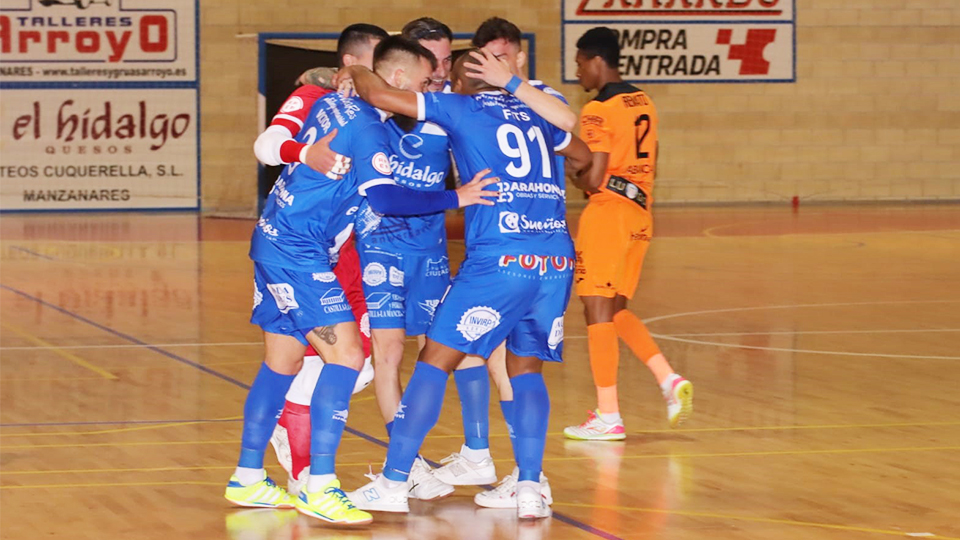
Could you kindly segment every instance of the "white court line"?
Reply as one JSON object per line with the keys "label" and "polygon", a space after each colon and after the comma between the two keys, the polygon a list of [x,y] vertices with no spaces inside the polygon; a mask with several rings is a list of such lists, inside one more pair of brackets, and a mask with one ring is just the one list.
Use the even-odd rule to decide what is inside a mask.
{"label": "white court line", "polygon": [[[660,339],[685,343],[730,348],[811,354],[882,358],[919,359],[960,360],[958,356],[912,355],[905,355],[881,353],[867,353],[771,347],[726,343],[691,339],[650,332],[653,336]],[[762,306],[706,310],[676,313],[653,317],[643,320],[648,324],[659,321],[688,316],[723,313],[730,313],[765,310],[831,307],[869,306],[878,305],[960,303],[960,300],[905,300],[897,301],[845,302],[839,303],[805,304]]]}
{"label": "white court line", "polygon": [[707,333],[683,333],[669,334],[670,337],[708,337],[731,336],[755,336],[778,335],[806,335],[829,334],[845,334],[910,333],[947,332],[960,332],[960,329],[953,329],[940,328],[936,329],[907,329],[885,330],[880,329],[870,330],[834,330],[812,331],[779,331],[757,332],[729,332]]}

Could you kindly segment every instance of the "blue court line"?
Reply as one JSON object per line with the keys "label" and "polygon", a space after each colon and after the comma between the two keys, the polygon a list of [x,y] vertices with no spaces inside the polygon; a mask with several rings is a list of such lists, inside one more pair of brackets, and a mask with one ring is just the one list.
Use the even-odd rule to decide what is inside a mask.
{"label": "blue court line", "polygon": [[199,422],[208,423],[237,422],[242,422],[242,419],[175,419],[173,420],[149,420],[127,421],[100,421],[66,422],[34,423],[0,423],[0,428],[9,427],[20,427],[71,426],[94,425],[129,425],[140,424],[144,425],[157,424],[180,423],[195,423]]}
{"label": "blue court line", "polygon": [[13,249],[41,258],[53,261],[58,260],[57,258],[44,255],[28,249],[18,246],[9,246]]}
{"label": "blue court line", "polygon": [[[14,293],[45,306],[118,337],[145,347],[164,356],[195,368],[245,389],[249,390],[250,386],[233,378],[207,367],[155,346],[150,345],[134,337],[98,323],[80,315],[8,286],[0,284],[0,288]],[[562,514],[555,512],[551,516],[560,521],[606,540],[624,540],[619,537]],[[387,442],[353,428],[345,427],[345,431],[384,448],[389,447]],[[431,460],[425,460],[433,467],[438,467],[440,464]],[[482,486],[489,490],[493,486]]]}

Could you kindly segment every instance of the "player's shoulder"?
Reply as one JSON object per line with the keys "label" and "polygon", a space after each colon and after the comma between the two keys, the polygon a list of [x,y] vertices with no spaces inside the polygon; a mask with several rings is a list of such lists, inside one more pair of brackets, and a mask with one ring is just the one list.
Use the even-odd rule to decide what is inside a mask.
{"label": "player's shoulder", "polygon": [[643,90],[629,83],[623,82],[618,82],[614,83],[609,83],[603,87],[590,103],[599,103],[616,104],[620,102],[615,99],[617,96],[637,94],[644,94]]}
{"label": "player's shoulder", "polygon": [[540,80],[531,80],[527,83],[531,85],[531,86],[540,90],[547,94],[551,95],[556,97],[565,103],[569,103],[568,102],[564,95],[558,91],[548,85],[544,82]]}

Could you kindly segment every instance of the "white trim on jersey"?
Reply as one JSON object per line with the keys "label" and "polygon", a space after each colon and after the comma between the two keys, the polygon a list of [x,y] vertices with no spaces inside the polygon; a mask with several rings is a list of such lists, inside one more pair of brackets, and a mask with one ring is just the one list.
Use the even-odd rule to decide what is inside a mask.
{"label": "white trim on jersey", "polygon": [[284,164],[281,158],[280,151],[281,147],[286,141],[291,140],[290,133],[288,128],[280,125],[271,125],[259,135],[254,144],[254,152],[257,159],[265,165],[274,166]]}
{"label": "white trim on jersey", "polygon": [[385,178],[376,178],[363,183],[358,186],[358,193],[362,196],[366,196],[366,190],[370,187],[381,185],[396,185],[396,183],[393,179]]}
{"label": "white trim on jersey", "polygon": [[554,151],[561,151],[568,147],[572,140],[572,133],[567,132],[565,137],[563,141],[558,145],[554,147]]}
{"label": "white trim on jersey", "polygon": [[426,115],[425,106],[425,98],[423,93],[418,92],[416,93],[417,99],[417,108],[418,106],[417,119],[419,121],[425,121],[425,113]]}
{"label": "white trim on jersey", "polygon": [[301,128],[303,127],[303,121],[297,117],[286,114],[281,113],[274,116],[274,120],[285,120],[290,121],[296,124]]}

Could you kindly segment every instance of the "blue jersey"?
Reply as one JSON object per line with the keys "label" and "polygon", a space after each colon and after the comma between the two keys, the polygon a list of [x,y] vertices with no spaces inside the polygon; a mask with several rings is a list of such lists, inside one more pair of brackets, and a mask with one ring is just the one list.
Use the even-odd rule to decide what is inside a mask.
{"label": "blue jersey", "polygon": [[335,128],[339,132],[329,145],[334,151],[352,158],[352,169],[340,180],[332,180],[304,165],[292,164],[284,169],[270,193],[251,242],[250,258],[263,264],[307,272],[327,272],[336,262],[338,252],[353,230],[355,216],[367,188],[376,185],[394,183],[389,161],[389,139],[379,111],[359,99],[345,98],[335,92],[316,100],[296,140],[305,143],[312,143]]}
{"label": "blue jersey", "polygon": [[461,178],[468,179],[487,167],[492,170],[490,176],[499,177],[498,190],[502,195],[494,206],[475,205],[465,209],[466,224],[465,237],[468,254],[472,252],[501,255],[521,254],[572,257],[574,252],[566,221],[565,194],[565,178],[556,168],[556,150],[562,150],[570,141],[571,135],[545,121],[514,96],[497,91],[470,95],[431,93],[419,95],[419,119],[434,122],[444,128],[450,137],[454,156]]}
{"label": "blue jersey", "polygon": [[[409,132],[403,130],[393,121],[387,121],[385,126],[390,139],[390,150],[389,161],[395,179],[399,184],[412,189],[424,191],[443,191],[450,167],[450,149],[448,135],[439,126],[430,122],[420,122]],[[358,217],[357,235],[364,246],[381,248],[391,252],[427,252],[446,249],[445,217],[444,212],[410,217],[385,216],[379,219],[365,202]]]}
{"label": "blue jersey", "polygon": [[[561,93],[546,85],[543,81],[537,80],[531,80],[527,83],[533,87],[559,99],[565,104],[569,105],[569,103]],[[557,155],[555,166],[558,173],[561,177],[565,177],[565,164],[566,160],[563,156]]]}

